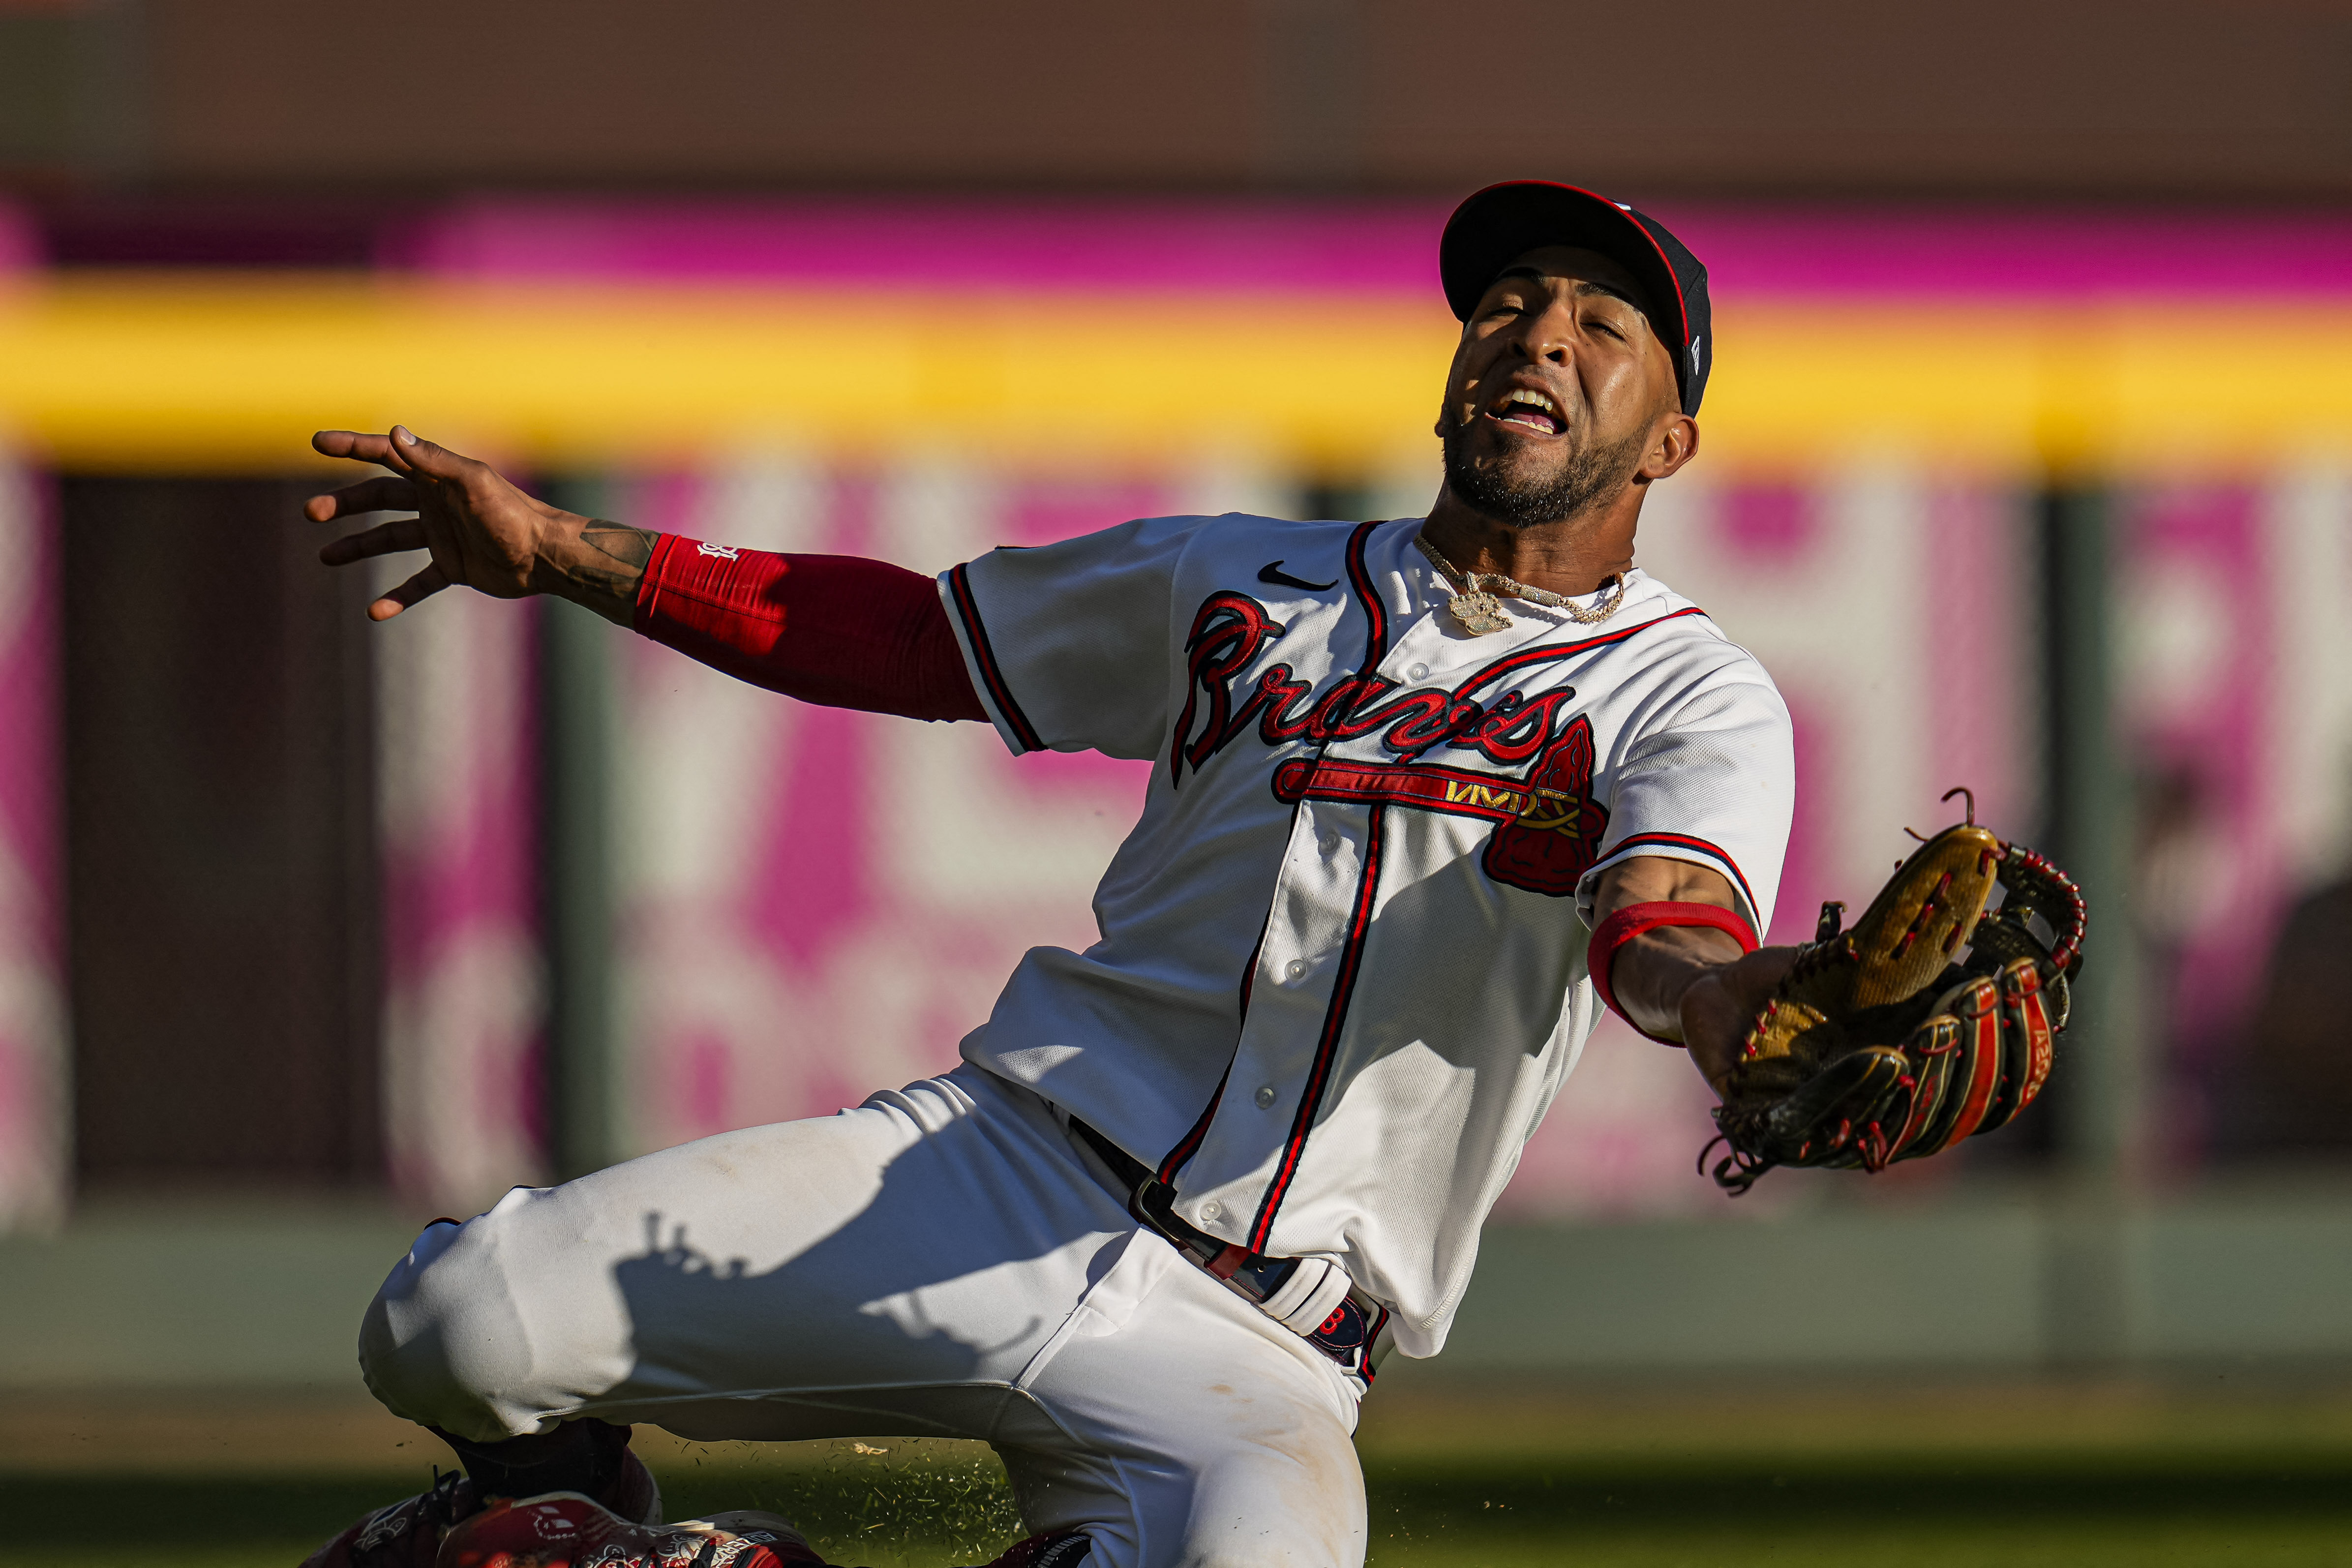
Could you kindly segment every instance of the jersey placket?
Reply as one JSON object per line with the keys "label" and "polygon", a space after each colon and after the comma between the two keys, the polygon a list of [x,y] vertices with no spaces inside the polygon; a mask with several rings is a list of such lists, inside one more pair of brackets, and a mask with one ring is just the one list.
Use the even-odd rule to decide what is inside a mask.
{"label": "jersey placket", "polygon": [[[1349,1002],[1364,960],[1381,875],[1383,808],[1357,803],[1302,800],[1295,807],[1235,1052],[1187,1182],[1179,1174],[1176,1213],[1208,1232],[1256,1251],[1265,1251],[1328,1089],[1348,1026]],[[1360,527],[1347,552],[1352,585],[1368,621],[1366,654],[1360,673],[1381,669],[1391,649],[1391,573],[1367,563],[1363,547],[1378,524]],[[1299,749],[1291,759],[1314,766],[1339,742],[1324,736]],[[1346,678],[1335,668],[1326,679]]]}
{"label": "jersey placket", "polygon": [[[1193,1191],[1179,1198],[1178,1211],[1204,1229],[1257,1251],[1271,1250],[1275,1224],[1297,1182],[1311,1137],[1347,1061],[1353,986],[1366,963],[1378,962],[1371,928],[1386,865],[1394,859],[1409,805],[1311,798],[1298,801],[1254,977],[1249,1008],[1221,1100],[1210,1119]],[[1375,669],[1385,688],[1373,702],[1418,689],[1451,689],[1498,658],[1538,647],[1559,637],[1558,626],[1531,616],[1530,636],[1469,643],[1445,636],[1428,596],[1407,590],[1411,620],[1384,651]],[[1312,768],[1327,760],[1378,765],[1391,761],[1378,731],[1347,739],[1320,741],[1290,759]],[[1501,772],[1475,753],[1449,758],[1476,772]],[[1245,1175],[1233,1165],[1245,1153],[1256,1154]],[[1491,703],[1499,689],[1478,694]]]}

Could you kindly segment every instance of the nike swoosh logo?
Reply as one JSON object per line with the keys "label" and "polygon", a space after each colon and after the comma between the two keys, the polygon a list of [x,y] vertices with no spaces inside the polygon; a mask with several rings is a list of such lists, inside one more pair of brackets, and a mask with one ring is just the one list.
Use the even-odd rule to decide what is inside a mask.
{"label": "nike swoosh logo", "polygon": [[1261,568],[1257,575],[1258,581],[1268,584],[1286,586],[1309,591],[1325,591],[1337,586],[1337,579],[1330,583],[1318,584],[1307,581],[1280,571],[1283,560],[1279,558]]}

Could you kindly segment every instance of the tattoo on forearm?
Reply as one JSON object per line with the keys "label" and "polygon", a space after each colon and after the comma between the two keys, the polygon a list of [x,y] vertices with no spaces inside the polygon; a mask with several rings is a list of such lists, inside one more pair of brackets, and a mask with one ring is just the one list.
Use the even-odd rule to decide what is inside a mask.
{"label": "tattoo on forearm", "polygon": [[658,536],[655,532],[600,520],[590,520],[579,535],[583,549],[562,567],[562,574],[582,595],[581,602],[625,626],[629,621],[636,594]]}
{"label": "tattoo on forearm", "polygon": [[599,520],[591,520],[582,532],[583,542],[626,568],[633,576],[640,576],[650,559],[656,537],[654,532]]}

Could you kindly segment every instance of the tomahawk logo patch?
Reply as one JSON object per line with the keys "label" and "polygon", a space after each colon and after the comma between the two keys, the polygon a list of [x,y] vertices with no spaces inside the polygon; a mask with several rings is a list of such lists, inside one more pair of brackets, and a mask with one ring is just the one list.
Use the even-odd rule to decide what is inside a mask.
{"label": "tomahawk logo patch", "polygon": [[1552,896],[1570,896],[1582,874],[1595,863],[1609,814],[1591,795],[1594,748],[1590,721],[1580,714],[1546,748],[1526,783],[1526,805],[1496,830],[1485,856],[1483,868],[1493,880]]}

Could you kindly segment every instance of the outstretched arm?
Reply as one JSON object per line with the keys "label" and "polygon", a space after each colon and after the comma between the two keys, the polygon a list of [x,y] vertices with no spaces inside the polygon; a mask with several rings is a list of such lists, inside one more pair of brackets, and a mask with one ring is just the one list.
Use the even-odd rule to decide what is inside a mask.
{"label": "outstretched arm", "polygon": [[[1608,954],[1608,989],[1622,1016],[1653,1038],[1685,1044],[1700,1072],[1721,1093],[1747,1029],[1788,970],[1794,949],[1775,946],[1747,952],[1743,942],[1722,928],[1697,924],[1662,924],[1631,938]],[[1696,863],[1659,857],[1634,857],[1603,872],[1595,889],[1594,910],[1597,931],[1617,913],[1646,904],[1695,904],[1731,912],[1738,908],[1730,883],[1719,873]]]}
{"label": "outstretched arm", "polygon": [[383,464],[395,471],[309,500],[305,514],[318,522],[380,510],[414,509],[417,513],[337,540],[321,550],[321,560],[333,566],[416,549],[430,551],[430,563],[368,608],[380,622],[453,584],[509,599],[540,593],[562,597],[749,682],[816,703],[933,720],[985,720],[933,580],[887,563],[845,557],[787,555],[715,546],[563,511],[525,494],[488,467],[394,427],[388,436],[322,431],[312,441],[321,453]]}
{"label": "outstretched arm", "polygon": [[635,626],[642,634],[741,679],[814,703],[928,720],[986,720],[934,579],[887,563],[852,557],[777,553],[705,544],[676,534],[660,536],[636,594]]}
{"label": "outstretched arm", "polygon": [[418,549],[429,551],[430,563],[368,606],[371,619],[384,621],[446,587],[461,584],[502,599],[543,593],[571,600],[622,626],[632,625],[635,597],[657,535],[646,531],[572,514],[527,495],[482,462],[456,454],[395,426],[387,436],[323,430],[311,442],[321,454],[378,464],[394,471],[310,500],[304,515],[318,522],[377,511],[414,510],[418,515],[384,523],[331,542],[320,555],[331,566]]}

